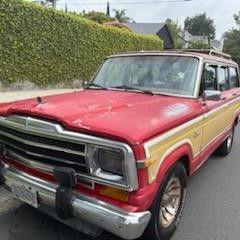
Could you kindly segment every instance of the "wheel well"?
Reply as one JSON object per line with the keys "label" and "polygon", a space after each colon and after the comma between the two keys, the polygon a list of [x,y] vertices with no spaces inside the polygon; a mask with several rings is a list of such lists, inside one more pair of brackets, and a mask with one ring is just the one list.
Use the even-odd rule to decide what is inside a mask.
{"label": "wheel well", "polygon": [[236,117],[234,123],[235,126],[237,126],[239,119],[239,117]]}
{"label": "wheel well", "polygon": [[185,155],[181,157],[178,161],[182,163],[186,170],[188,176],[189,174],[190,176],[190,163],[189,156]]}

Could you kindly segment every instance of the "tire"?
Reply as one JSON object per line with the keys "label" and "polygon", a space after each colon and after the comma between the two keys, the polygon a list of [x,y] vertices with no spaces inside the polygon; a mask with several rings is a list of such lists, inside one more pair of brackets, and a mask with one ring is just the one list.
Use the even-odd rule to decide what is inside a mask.
{"label": "tire", "polygon": [[216,155],[223,156],[227,156],[231,151],[234,138],[234,128],[233,126],[229,134],[229,135],[225,141],[218,147],[216,151],[215,150]]}
{"label": "tire", "polygon": [[[151,210],[152,216],[149,224],[144,234],[146,239],[157,240],[168,240],[172,236],[176,229],[179,223],[183,210],[186,196],[187,188],[187,175],[185,167],[179,162],[172,167],[168,172],[163,183],[160,188],[159,192],[150,210]],[[176,195],[180,194],[177,201],[173,199],[171,199],[170,194],[172,195],[174,189]],[[174,204],[176,207],[174,212],[174,208],[169,208],[169,205],[173,206]],[[166,221],[166,219],[170,219],[171,215],[171,221]]]}

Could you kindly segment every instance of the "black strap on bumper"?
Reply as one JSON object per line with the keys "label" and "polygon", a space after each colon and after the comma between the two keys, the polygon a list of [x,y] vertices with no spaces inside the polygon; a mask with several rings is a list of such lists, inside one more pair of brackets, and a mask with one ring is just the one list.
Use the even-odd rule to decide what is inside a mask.
{"label": "black strap on bumper", "polygon": [[73,217],[73,211],[71,202],[72,200],[73,194],[72,190],[75,185],[75,172],[74,170],[70,168],[60,167],[56,167],[54,170],[54,176],[56,180],[59,184],[59,186],[56,191],[56,200],[55,204],[56,206],[56,210],[58,217],[64,220],[68,219],[72,217]]}

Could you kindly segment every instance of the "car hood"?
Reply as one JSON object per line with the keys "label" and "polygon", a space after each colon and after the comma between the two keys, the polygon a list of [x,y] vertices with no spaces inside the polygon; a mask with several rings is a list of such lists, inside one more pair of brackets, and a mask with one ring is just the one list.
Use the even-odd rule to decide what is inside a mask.
{"label": "car hood", "polygon": [[64,94],[45,97],[42,98],[42,103],[38,103],[37,98],[0,105],[0,115],[7,116],[13,114],[21,114],[34,116],[56,121],[64,125],[66,129],[77,131],[88,134],[105,137],[126,142],[132,145],[137,145],[178,125],[199,115],[201,111],[201,106],[197,100],[193,99],[159,95],[152,95],[140,93],[120,91],[94,90],[85,90]]}

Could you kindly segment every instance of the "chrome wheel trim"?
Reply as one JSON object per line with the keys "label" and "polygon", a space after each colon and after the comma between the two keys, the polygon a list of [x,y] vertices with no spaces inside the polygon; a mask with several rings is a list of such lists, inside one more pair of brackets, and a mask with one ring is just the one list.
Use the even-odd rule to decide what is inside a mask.
{"label": "chrome wheel trim", "polygon": [[177,214],[181,204],[182,192],[182,186],[179,178],[175,176],[172,176],[167,185],[164,191],[161,203],[160,202],[159,219],[159,223],[161,227],[166,228],[170,226],[173,222],[176,217]]}
{"label": "chrome wheel trim", "polygon": [[231,131],[231,132],[227,139],[227,148],[230,149],[232,144],[233,138],[233,131]]}

